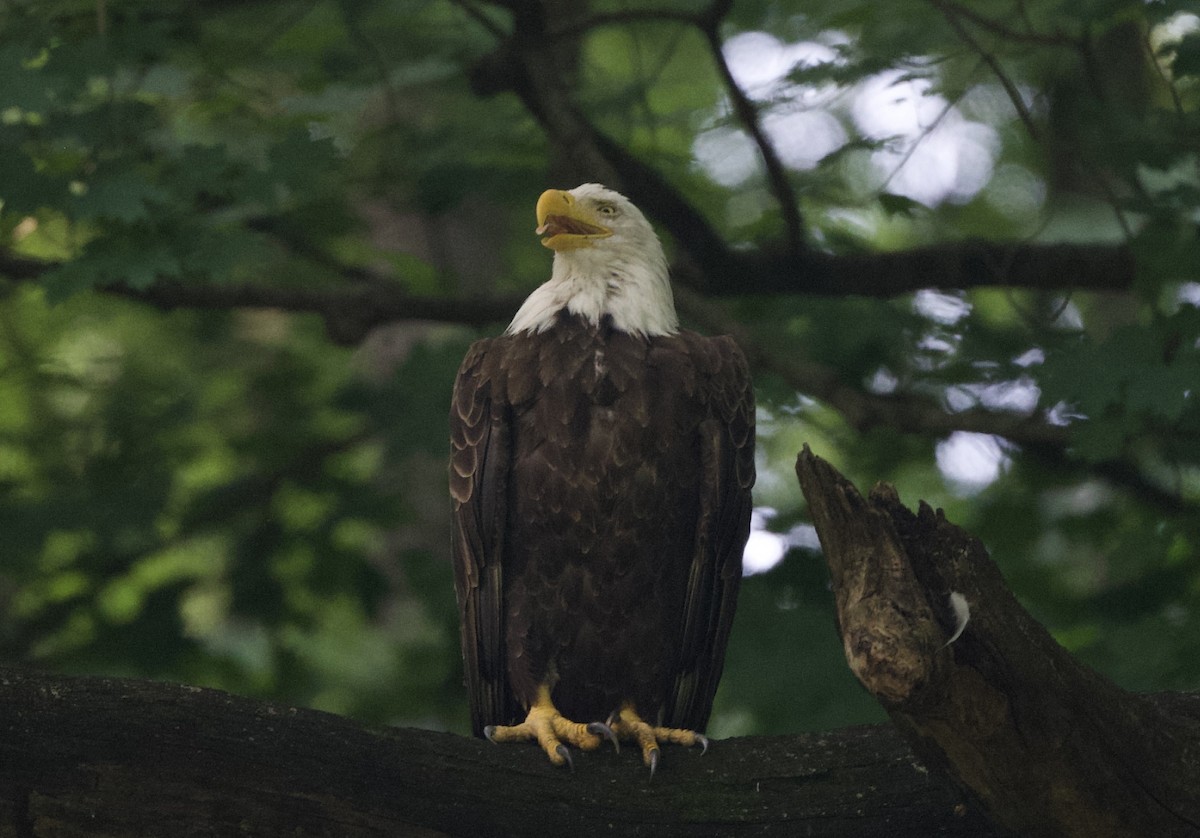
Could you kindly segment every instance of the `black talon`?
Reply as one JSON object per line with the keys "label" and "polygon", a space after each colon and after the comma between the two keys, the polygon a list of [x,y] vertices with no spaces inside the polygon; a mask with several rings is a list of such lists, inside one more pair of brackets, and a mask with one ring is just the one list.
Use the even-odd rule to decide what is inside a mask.
{"label": "black talon", "polygon": [[565,746],[559,743],[556,747],[556,753],[564,759],[569,769],[573,772],[574,769],[573,762],[569,749]]}
{"label": "black talon", "polygon": [[586,730],[591,734],[600,736],[610,741],[614,746],[617,753],[619,753],[620,747],[618,739],[609,724],[600,722],[592,722],[587,725]]}
{"label": "black talon", "polygon": [[660,752],[658,748],[655,748],[650,751],[649,761],[650,773],[650,778],[652,781],[659,761]]}
{"label": "black talon", "polygon": [[709,746],[709,740],[704,735],[696,733],[695,736],[696,739],[702,747],[702,756],[706,753]]}

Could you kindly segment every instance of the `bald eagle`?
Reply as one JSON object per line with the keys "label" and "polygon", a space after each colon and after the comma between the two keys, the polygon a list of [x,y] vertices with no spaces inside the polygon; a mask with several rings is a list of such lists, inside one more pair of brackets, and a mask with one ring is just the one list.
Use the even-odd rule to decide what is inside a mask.
{"label": "bald eagle", "polygon": [[454,562],[465,668],[474,732],[497,742],[534,740],[558,766],[570,762],[569,744],[588,751],[608,740],[636,742],[653,773],[662,742],[708,746],[703,734],[721,672],[741,575],[741,555],[748,536],[754,471],[754,401],[746,360],[731,337],[705,337],[679,328],[662,247],[650,223],[627,198],[596,183],[569,190],[547,190],[536,203],[537,233],[554,253],[551,277],[525,300],[504,335],[472,344],[457,375],[450,416]]}

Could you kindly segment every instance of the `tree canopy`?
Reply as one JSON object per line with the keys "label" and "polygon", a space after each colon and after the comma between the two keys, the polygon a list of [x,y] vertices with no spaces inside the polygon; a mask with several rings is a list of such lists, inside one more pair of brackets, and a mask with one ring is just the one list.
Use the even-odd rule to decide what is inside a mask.
{"label": "tree canopy", "polygon": [[533,234],[533,205],[543,188],[597,180],[624,192],[650,216],[665,238],[686,326],[735,335],[752,361],[760,404],[756,531],[712,731],[716,735],[817,730],[884,717],[845,668],[825,567],[791,468],[803,442],[862,485],[887,479],[910,505],[921,497],[982,538],[1017,596],[1066,648],[1128,689],[1200,689],[1200,20],[1187,2],[975,0],[658,3],[452,0],[4,1],[0,12],[0,659],[57,670],[166,678],[397,724],[467,731],[450,567],[445,418],[454,370],[472,338],[501,330],[523,296],[548,275],[550,257]]}

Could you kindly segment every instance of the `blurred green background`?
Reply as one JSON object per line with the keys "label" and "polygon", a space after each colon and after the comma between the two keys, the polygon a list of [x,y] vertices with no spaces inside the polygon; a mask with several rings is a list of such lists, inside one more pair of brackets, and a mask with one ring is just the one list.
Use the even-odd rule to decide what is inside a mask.
{"label": "blurred green background", "polygon": [[[978,237],[1020,243],[1126,244],[1139,261],[1135,283],[1097,292],[1086,274],[1059,276],[1059,290],[934,288],[884,299],[834,294],[723,295],[702,303],[739,327],[758,360],[760,508],[726,670],[711,729],[717,735],[817,730],[884,718],[844,666],[826,574],[791,468],[805,441],[863,487],[891,480],[910,507],[923,498],[985,541],[1021,601],[1072,651],[1128,688],[1200,689],[1200,236],[1200,20],[1185,2],[735,1],[716,25],[719,63],[690,3],[542,2],[3,0],[0,4],[0,663],[79,673],[143,676],[206,685],[392,724],[468,730],[450,567],[445,418],[454,371],[471,339],[503,329],[515,298],[548,277],[550,257],[532,233],[536,195],[588,179],[560,130],[503,85],[494,56],[520,54],[532,78],[658,174],[740,252],[777,252],[785,231],[772,178],[721,73],[725,66],[752,107],[802,213],[806,242],[831,254],[873,253]],[[879,404],[910,397],[952,419],[938,430],[853,422],[786,373],[791,358],[818,364],[841,386]],[[493,317],[454,313],[339,332],[336,304],[366,285],[404,299],[496,301]],[[1064,436],[1041,446],[953,427],[971,410],[1026,415]],[[245,305],[254,286],[273,289],[273,307]]]}

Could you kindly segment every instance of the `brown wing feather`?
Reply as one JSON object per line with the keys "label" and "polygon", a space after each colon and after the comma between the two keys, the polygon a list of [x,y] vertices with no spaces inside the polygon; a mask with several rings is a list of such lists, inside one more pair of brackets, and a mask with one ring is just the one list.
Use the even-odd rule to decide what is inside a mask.
{"label": "brown wing feather", "polygon": [[711,415],[699,426],[702,475],[696,536],[685,601],[679,667],[663,724],[702,731],[706,725],[722,669],[742,571],[742,553],[748,535],[752,505],[750,491],[754,481],[754,397],[746,360],[731,337],[709,338],[684,333],[689,352],[698,368],[698,397],[708,403]]}
{"label": "brown wing feather", "polygon": [[452,547],[456,588],[462,623],[461,640],[474,734],[481,735],[485,725],[507,721],[516,712],[508,689],[503,640],[503,575],[507,482],[510,452],[510,427],[504,398],[493,392],[497,384],[488,373],[488,352],[494,341],[482,340],[473,344],[461,365],[454,388],[450,418],[451,444],[450,485],[453,507]]}

